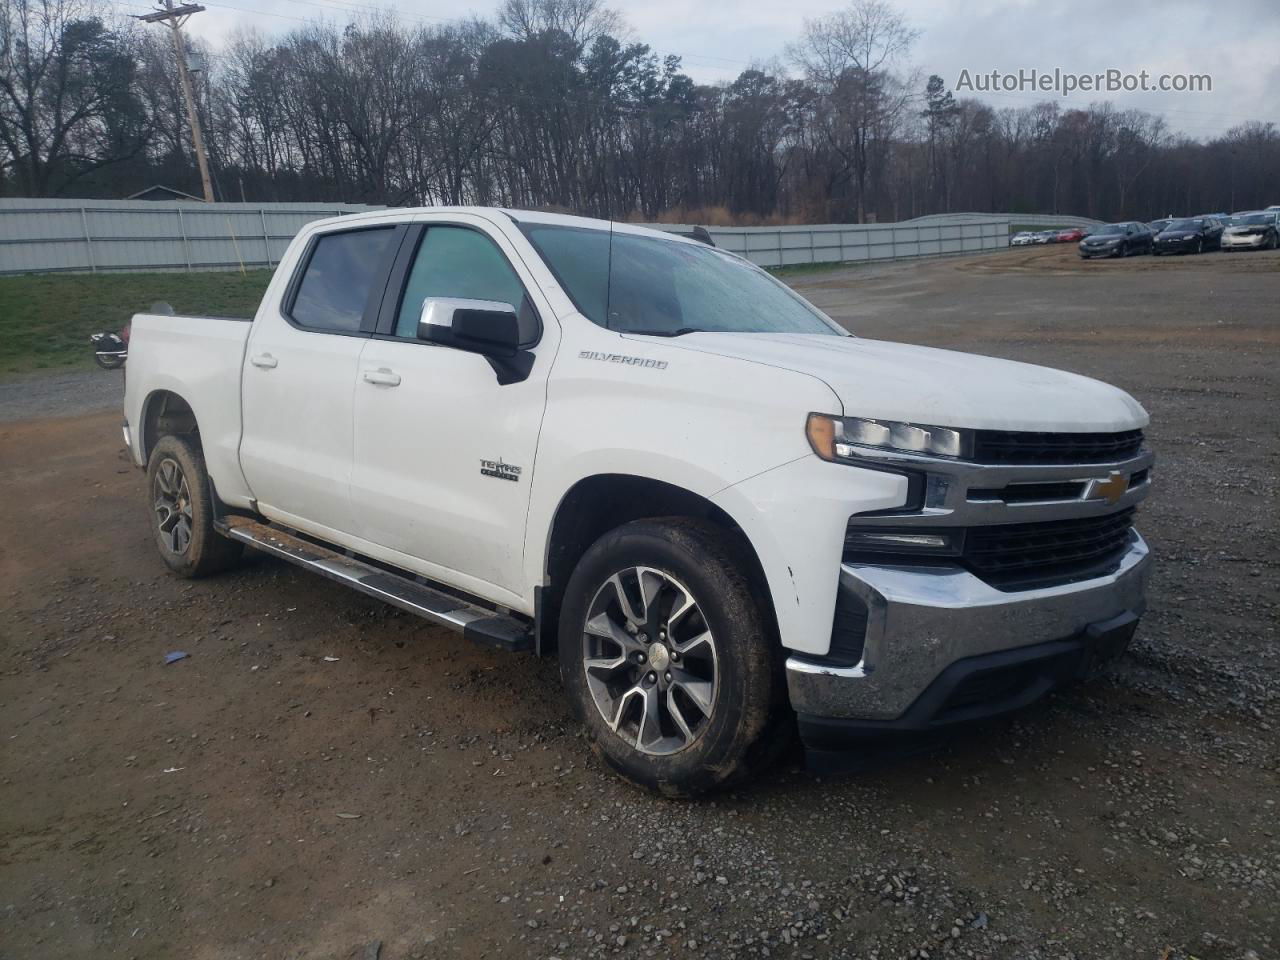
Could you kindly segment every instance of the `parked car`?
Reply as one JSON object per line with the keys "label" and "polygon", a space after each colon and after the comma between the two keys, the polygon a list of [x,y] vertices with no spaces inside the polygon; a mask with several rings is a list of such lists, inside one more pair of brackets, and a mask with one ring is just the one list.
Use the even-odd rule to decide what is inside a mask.
{"label": "parked car", "polygon": [[1152,221],[1147,224],[1148,228],[1153,235],[1157,235],[1166,227],[1177,218],[1170,217]]}
{"label": "parked car", "polygon": [[1014,235],[1010,241],[1010,246],[1030,245],[1034,240],[1034,236],[1033,232],[1023,231]]}
{"label": "parked car", "polygon": [[694,795],[745,780],[778,753],[792,728],[827,766],[874,735],[936,730],[1018,708],[1125,650],[1143,609],[1150,553],[1134,526],[1134,509],[1151,490],[1146,411],[1123,390],[1077,375],[1010,361],[856,337],[748,260],[697,241],[623,224],[545,213],[472,207],[381,210],[308,223],[288,246],[252,322],[146,313],[133,317],[123,434],[135,465],[146,469],[146,502],[159,558],[178,576],[198,577],[231,567],[249,545],[506,652],[557,656],[564,693],[610,767],[639,784],[666,794]]}
{"label": "parked car", "polygon": [[1057,235],[1057,231],[1054,230],[1038,231],[1034,236],[1033,244],[1047,244],[1056,242]]}
{"label": "parked car", "polygon": [[1222,222],[1215,218],[1206,216],[1175,220],[1166,226],[1155,238],[1152,252],[1156,255],[1172,253],[1201,253],[1205,251],[1218,248],[1224,228]]}
{"label": "parked car", "polygon": [[1079,227],[1070,227],[1058,232],[1055,241],[1061,243],[1078,242],[1086,236],[1086,231]]}
{"label": "parked car", "polygon": [[1152,234],[1145,224],[1134,222],[1121,222],[1101,226],[1080,241],[1078,248],[1080,257],[1086,259],[1097,257],[1124,257],[1134,254],[1150,253],[1152,246]]}
{"label": "parked car", "polygon": [[1221,250],[1228,251],[1246,249],[1276,249],[1280,242],[1280,210],[1270,212],[1264,211],[1244,214],[1233,217],[1231,224],[1223,230],[1220,240]]}

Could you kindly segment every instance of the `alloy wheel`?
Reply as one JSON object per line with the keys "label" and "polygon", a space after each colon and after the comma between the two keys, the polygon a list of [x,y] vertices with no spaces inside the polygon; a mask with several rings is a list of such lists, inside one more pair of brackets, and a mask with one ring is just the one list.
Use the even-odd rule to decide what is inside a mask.
{"label": "alloy wheel", "polygon": [[660,756],[673,754],[689,746],[704,732],[714,711],[717,692],[716,644],[702,611],[689,589],[665,572],[649,567],[636,566],[617,572],[602,584],[589,605],[583,630],[582,661],[589,692],[600,715],[614,732],[641,753]]}
{"label": "alloy wheel", "polygon": [[175,459],[166,458],[160,463],[156,472],[153,487],[154,510],[158,529],[166,547],[174,554],[185,554],[191,545],[193,521],[191,497],[187,481],[181,467]]}

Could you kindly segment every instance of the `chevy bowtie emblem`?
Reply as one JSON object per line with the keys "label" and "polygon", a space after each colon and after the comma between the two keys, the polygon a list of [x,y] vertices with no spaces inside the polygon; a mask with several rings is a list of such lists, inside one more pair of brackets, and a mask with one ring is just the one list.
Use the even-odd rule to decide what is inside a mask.
{"label": "chevy bowtie emblem", "polygon": [[1113,470],[1106,479],[1093,479],[1088,482],[1082,499],[1089,500],[1105,499],[1109,504],[1114,504],[1120,500],[1127,490],[1129,485],[1129,475]]}

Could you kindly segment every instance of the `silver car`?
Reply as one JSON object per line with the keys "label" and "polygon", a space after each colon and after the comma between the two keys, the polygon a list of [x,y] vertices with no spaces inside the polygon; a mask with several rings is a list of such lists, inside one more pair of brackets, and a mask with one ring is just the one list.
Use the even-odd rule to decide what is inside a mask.
{"label": "silver car", "polygon": [[1241,214],[1232,217],[1230,225],[1225,228],[1221,237],[1221,247],[1222,251],[1268,249],[1273,250],[1280,246],[1280,210],[1272,210]]}

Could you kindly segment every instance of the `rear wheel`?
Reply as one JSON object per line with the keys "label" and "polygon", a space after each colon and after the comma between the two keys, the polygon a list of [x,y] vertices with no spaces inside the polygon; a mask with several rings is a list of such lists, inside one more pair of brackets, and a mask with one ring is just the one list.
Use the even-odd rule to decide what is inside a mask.
{"label": "rear wheel", "polygon": [[116,369],[124,365],[125,358],[120,356],[103,356],[95,351],[94,358],[96,364],[105,369]]}
{"label": "rear wheel", "polygon": [[596,752],[615,770],[636,784],[670,796],[693,796],[739,783],[769,764],[784,744],[786,703],[778,647],[752,594],[732,543],[717,528],[697,521],[673,519],[633,522],[606,534],[586,552],[567,585],[560,617],[559,653],[562,680],[576,713],[589,729]]}
{"label": "rear wheel", "polygon": [[169,435],[158,440],[149,458],[147,475],[151,504],[152,527],[158,551],[166,564],[180,576],[192,578],[209,575],[233,567],[243,553],[243,545],[219,535],[213,525],[214,514],[208,476],[202,454],[197,444],[187,436]]}

